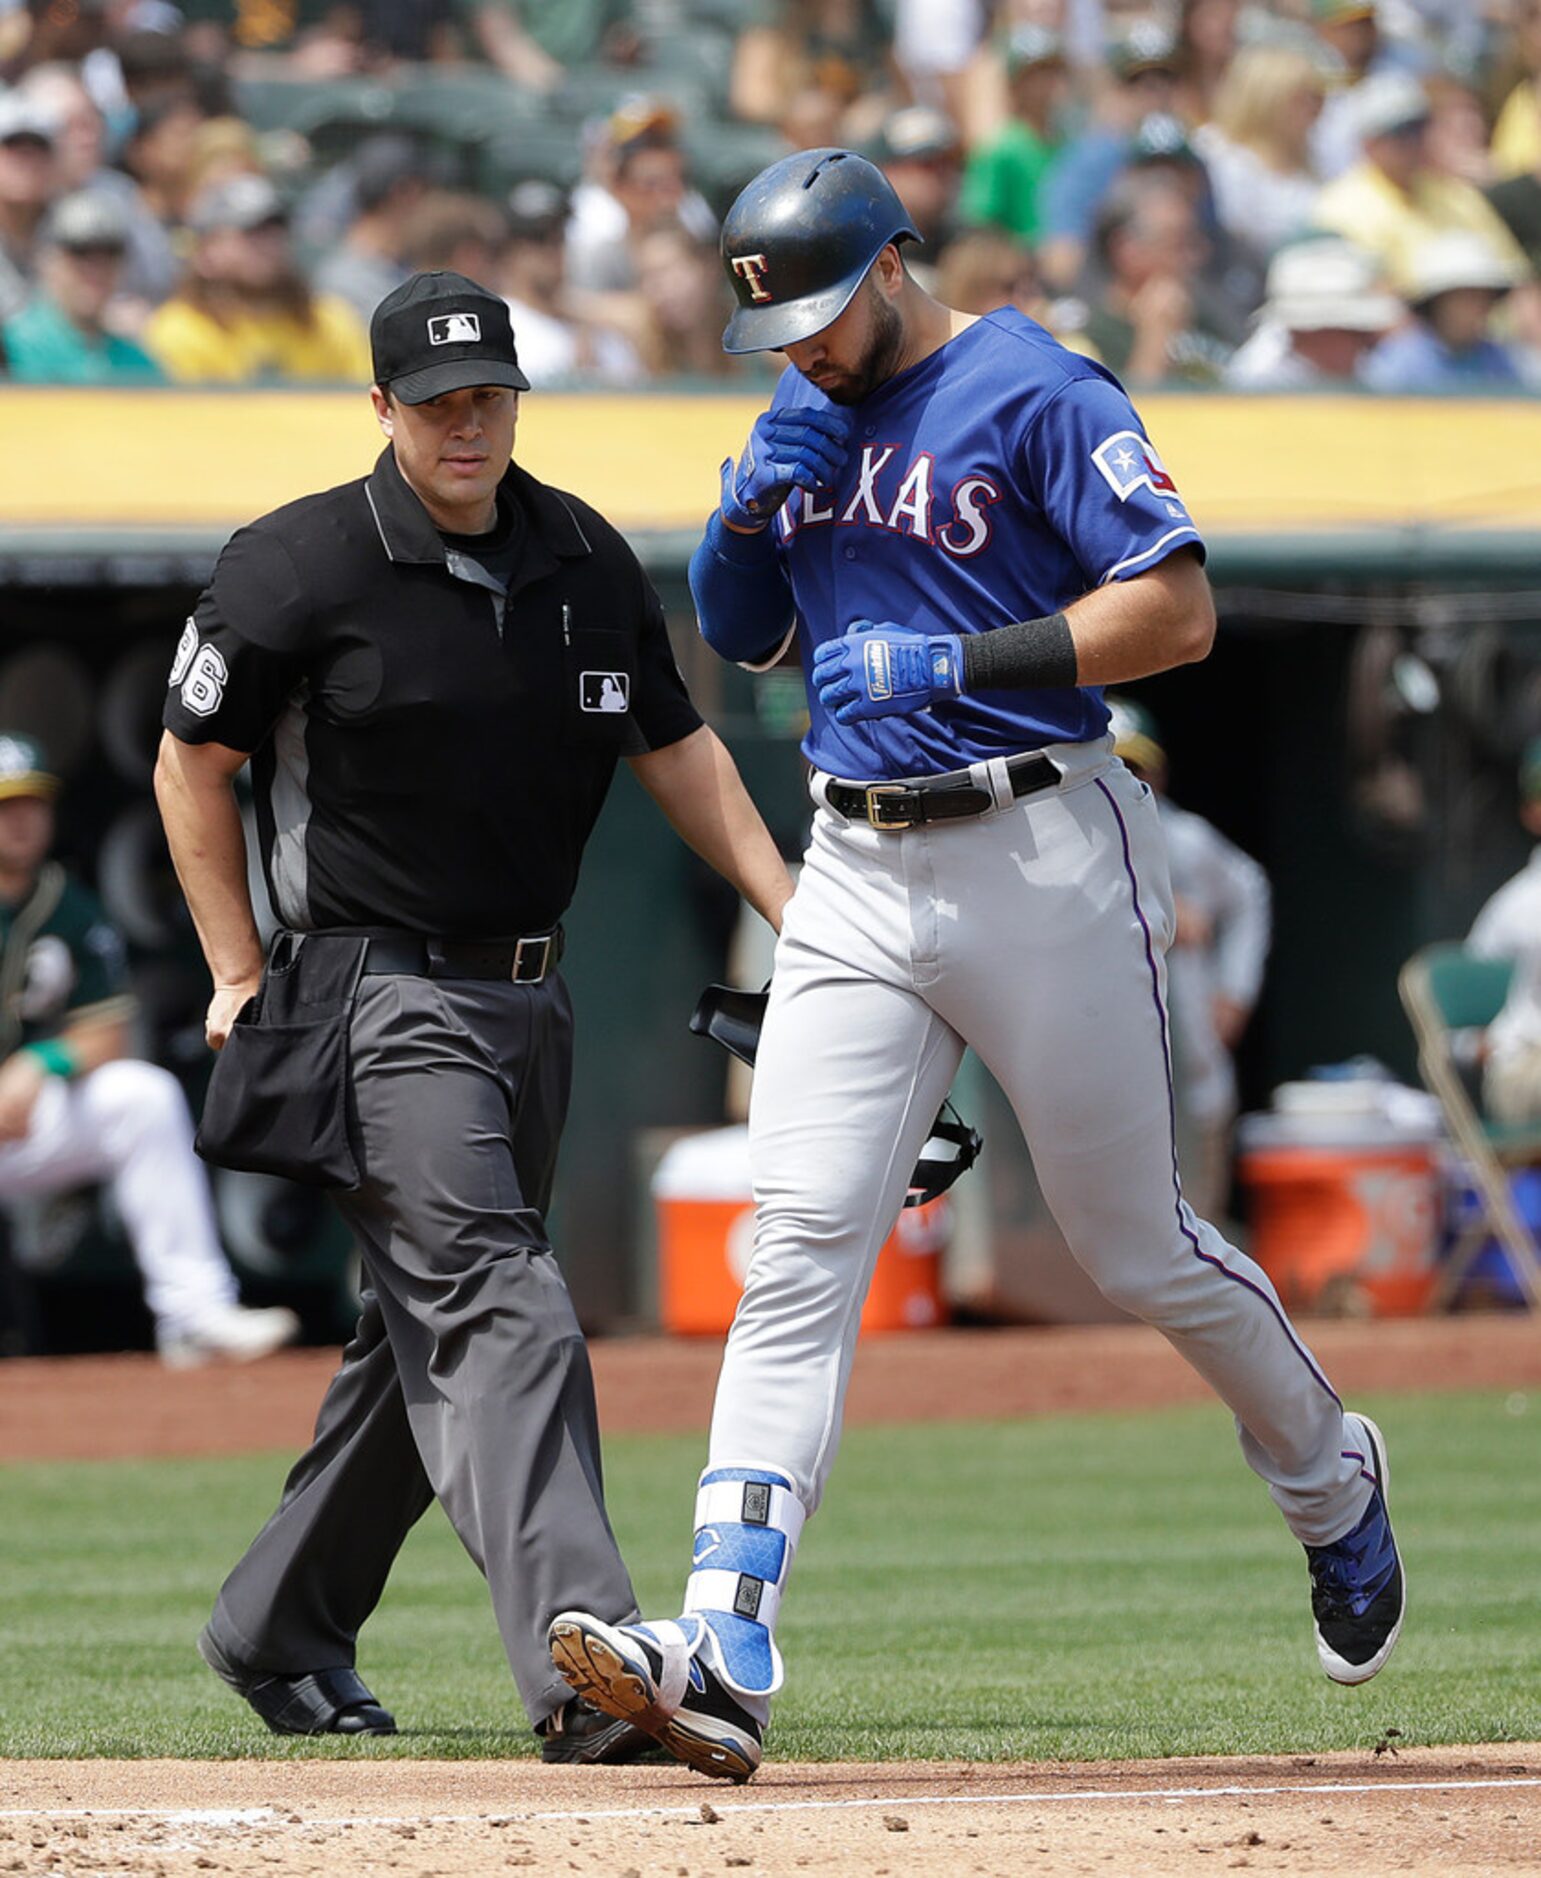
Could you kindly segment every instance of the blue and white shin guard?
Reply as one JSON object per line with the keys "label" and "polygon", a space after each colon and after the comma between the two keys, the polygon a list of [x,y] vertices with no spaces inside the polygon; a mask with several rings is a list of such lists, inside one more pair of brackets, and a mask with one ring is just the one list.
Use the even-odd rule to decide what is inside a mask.
{"label": "blue and white shin guard", "polygon": [[705,1634],[698,1645],[710,1668],[733,1693],[768,1711],[768,1697],[781,1687],[784,1671],[772,1632],[806,1513],[787,1476],[773,1470],[747,1466],[708,1469],[701,1477],[696,1504],[692,1571],[687,1583],[683,1613],[701,1619]]}

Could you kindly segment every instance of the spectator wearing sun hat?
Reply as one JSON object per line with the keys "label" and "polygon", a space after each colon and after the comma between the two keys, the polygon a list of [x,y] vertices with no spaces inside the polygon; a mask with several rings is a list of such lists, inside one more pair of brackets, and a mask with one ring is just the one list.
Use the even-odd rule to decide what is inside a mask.
{"label": "spectator wearing sun hat", "polygon": [[164,374],[140,345],[110,330],[106,322],[122,276],[129,222],[121,204],[114,197],[84,189],[58,199],[45,218],[38,240],[37,290],[29,304],[0,327],[0,338],[12,377],[20,383],[161,383]]}
{"label": "spectator wearing sun hat", "polygon": [[1493,313],[1522,276],[1509,258],[1499,255],[1480,235],[1457,229],[1431,238],[1413,253],[1409,296],[1413,318],[1381,343],[1365,363],[1364,380],[1374,389],[1393,393],[1466,392],[1519,389],[1524,379],[1514,354],[1489,331]]}
{"label": "spectator wearing sun hat", "polygon": [[1316,236],[1287,245],[1276,253],[1268,269],[1266,294],[1251,335],[1227,364],[1223,382],[1231,389],[1259,391],[1330,389],[1354,382],[1367,352],[1405,316],[1403,304],[1382,285],[1373,259],[1337,236]]}

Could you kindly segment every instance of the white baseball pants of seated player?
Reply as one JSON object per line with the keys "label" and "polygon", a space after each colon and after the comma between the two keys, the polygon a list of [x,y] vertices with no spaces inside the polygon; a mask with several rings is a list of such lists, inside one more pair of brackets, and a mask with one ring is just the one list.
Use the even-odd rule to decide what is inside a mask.
{"label": "white baseball pants of seated player", "polygon": [[0,1145],[0,1202],[46,1194],[107,1180],[142,1277],[145,1299],[161,1338],[192,1332],[234,1306],[238,1290],[220,1244],[206,1175],[193,1147],[193,1127],[182,1088],[168,1071],[144,1061],[121,1058],[69,1082],[50,1076],[40,1091],[26,1137]]}
{"label": "white baseball pants of seated player", "polygon": [[898,1214],[914,1160],[969,1045],[1011,1100],[1046,1199],[1073,1254],[1110,1301],[1159,1329],[1234,1412],[1244,1453],[1303,1544],[1329,1543],[1357,1524],[1372,1492],[1339,1399],[1289,1322],[1266,1274],[1184,1204],[1177,1179],[1164,960],[1175,917],[1155,799],[1101,742],[1050,747],[1062,785],[1013,802],[1001,760],[975,767],[998,805],[980,816],[884,833],[825,808],[817,774],[812,841],[781,933],[749,1111],[750,1160],[758,1220],[746,1287],[724,1351],[707,1467],[779,1469],[809,1512],[817,1507],[835,1455],[858,1322],[876,1257]]}

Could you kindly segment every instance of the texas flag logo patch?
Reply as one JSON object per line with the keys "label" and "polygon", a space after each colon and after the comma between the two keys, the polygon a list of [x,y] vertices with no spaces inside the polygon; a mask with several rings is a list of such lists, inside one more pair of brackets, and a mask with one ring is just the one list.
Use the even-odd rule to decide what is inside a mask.
{"label": "texas flag logo patch", "polygon": [[1092,461],[1120,501],[1125,501],[1143,487],[1162,497],[1177,495],[1175,485],[1152,445],[1136,431],[1126,429],[1110,435],[1092,451]]}

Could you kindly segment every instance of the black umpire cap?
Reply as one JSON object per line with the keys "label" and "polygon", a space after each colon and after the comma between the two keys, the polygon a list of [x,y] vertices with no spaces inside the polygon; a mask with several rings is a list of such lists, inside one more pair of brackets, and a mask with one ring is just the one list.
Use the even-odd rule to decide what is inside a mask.
{"label": "black umpire cap", "polygon": [[372,317],[370,331],[374,381],[404,403],[419,404],[453,390],[489,385],[528,390],[529,381],[519,368],[507,302],[462,275],[444,270],[416,274],[381,300]]}

